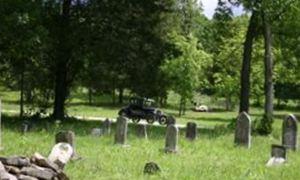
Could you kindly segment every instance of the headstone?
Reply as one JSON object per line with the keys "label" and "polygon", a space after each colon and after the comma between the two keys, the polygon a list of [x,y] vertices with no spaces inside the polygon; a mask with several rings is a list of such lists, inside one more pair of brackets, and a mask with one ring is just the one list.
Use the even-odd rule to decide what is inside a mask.
{"label": "headstone", "polygon": [[71,145],[67,143],[58,143],[53,147],[51,152],[49,156],[48,155],[48,160],[53,163],[57,164],[59,167],[59,168],[63,169],[64,167],[68,162],[71,158],[73,153],[73,149]]}
{"label": "headstone", "polygon": [[137,135],[138,137],[147,139],[147,125],[145,124],[137,124]]}
{"label": "headstone", "polygon": [[106,119],[103,123],[103,127],[102,128],[104,136],[105,135],[109,135],[111,132],[111,124],[112,122],[108,119]]}
{"label": "headstone", "polygon": [[148,174],[150,175],[158,173],[161,171],[158,165],[154,162],[150,162],[146,163],[146,164],[144,168],[144,174]]}
{"label": "headstone", "polygon": [[98,137],[102,135],[103,134],[102,129],[98,128],[93,128],[91,131],[91,135],[94,136],[98,136]]}
{"label": "headstone", "polygon": [[168,116],[167,119],[167,126],[171,125],[175,125],[176,123],[176,119],[172,116]]}
{"label": "headstone", "polygon": [[55,137],[55,144],[63,142],[63,143],[67,143],[71,145],[73,149],[73,152],[72,157],[74,157],[76,152],[75,151],[75,133],[72,131],[62,131],[58,133],[57,133]]}
{"label": "headstone", "polygon": [[287,149],[296,150],[297,148],[297,120],[295,116],[291,114],[284,119],[282,127],[282,145]]}
{"label": "headstone", "polygon": [[30,122],[28,121],[24,121],[22,124],[21,130],[22,134],[26,134],[30,129]]}
{"label": "headstone", "polygon": [[266,166],[271,166],[280,165],[284,163],[285,163],[286,159],[286,148],[284,146],[276,145],[272,145],[271,153],[271,157],[267,163]]}
{"label": "headstone", "polygon": [[178,146],[177,148],[178,142],[178,135],[179,131],[178,127],[177,127],[174,125],[169,125],[167,128],[166,137],[165,148],[165,152],[170,153],[176,153],[178,150]]}
{"label": "headstone", "polygon": [[248,148],[250,148],[251,144],[251,121],[250,117],[246,112],[242,112],[238,117],[236,122],[235,137],[234,141],[236,145],[239,145],[244,146]]}
{"label": "headstone", "polygon": [[197,124],[192,122],[188,122],[187,124],[186,131],[186,138],[190,140],[195,140],[197,136]]}
{"label": "headstone", "polygon": [[117,119],[116,126],[115,143],[118,144],[122,145],[126,145],[127,135],[127,133],[128,123],[126,118],[122,116],[119,116]]}

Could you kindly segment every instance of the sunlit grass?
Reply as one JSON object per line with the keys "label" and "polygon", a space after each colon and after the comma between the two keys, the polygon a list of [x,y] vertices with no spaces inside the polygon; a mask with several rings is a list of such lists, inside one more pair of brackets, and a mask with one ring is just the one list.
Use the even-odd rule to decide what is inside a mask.
{"label": "sunlit grass", "polygon": [[[235,147],[233,143],[233,133],[227,131],[221,132],[217,130],[211,131],[200,129],[198,139],[194,142],[187,141],[184,137],[185,133],[184,129],[180,129],[179,146],[179,154],[165,154],[161,150],[164,146],[164,140],[165,128],[151,127],[148,130],[149,136],[148,140],[140,139],[135,136],[135,125],[129,125],[128,149],[114,144],[114,131],[110,136],[98,137],[91,137],[90,132],[91,128],[101,126],[99,122],[85,121],[73,121],[64,123],[60,125],[51,124],[46,131],[46,122],[41,122],[37,123],[33,131],[23,135],[19,134],[19,129],[21,122],[13,120],[14,118],[5,119],[3,137],[3,143],[4,149],[1,153],[2,156],[19,155],[31,156],[34,152],[39,152],[46,156],[48,155],[54,143],[54,137],[55,133],[62,129],[70,129],[76,132],[76,149],[82,160],[71,162],[66,166],[66,172],[73,180],[90,179],[164,179],[298,179],[300,176],[300,172],[297,170],[300,164],[300,156],[299,152],[288,152],[288,163],[280,167],[268,168],[264,166],[270,155],[271,144],[280,144],[281,123],[279,121],[275,123],[275,134],[266,137],[258,136],[253,136],[251,149],[247,149],[239,147]],[[147,176],[143,174],[143,169],[145,162],[153,161],[157,163],[163,171],[160,174],[152,176]]]}

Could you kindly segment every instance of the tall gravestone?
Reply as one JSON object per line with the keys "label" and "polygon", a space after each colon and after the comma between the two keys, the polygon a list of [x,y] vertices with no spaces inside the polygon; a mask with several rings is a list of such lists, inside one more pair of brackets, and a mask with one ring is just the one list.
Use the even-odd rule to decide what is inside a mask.
{"label": "tall gravestone", "polygon": [[238,117],[236,123],[235,135],[234,139],[234,143],[237,145],[246,146],[244,147],[250,148],[251,144],[251,121],[250,117],[246,112],[242,112]]}
{"label": "tall gravestone", "polygon": [[136,129],[137,127],[136,131],[138,132],[136,132],[138,137],[140,138],[144,138],[147,139],[147,125],[145,124],[137,124]]}
{"label": "tall gravestone", "polygon": [[283,121],[282,130],[282,145],[287,149],[296,150],[297,148],[297,120],[295,116],[291,114],[292,115],[287,116]]}
{"label": "tall gravestone", "polygon": [[102,124],[103,128],[102,126],[103,134],[105,135],[109,135],[111,132],[111,121],[108,119],[107,119],[103,122],[103,126]]}
{"label": "tall gravestone", "polygon": [[127,135],[128,123],[126,118],[122,116],[120,116],[117,118],[116,127],[115,140],[115,144],[126,145]]}
{"label": "tall gravestone", "polygon": [[197,136],[197,124],[192,122],[188,122],[186,128],[186,138],[189,140],[195,140]]}
{"label": "tall gravestone", "polygon": [[67,143],[71,145],[74,151],[73,152],[72,156],[73,158],[76,154],[75,149],[75,133],[72,131],[61,131],[57,133],[55,137],[55,144],[62,143]]}
{"label": "tall gravestone", "polygon": [[165,148],[165,152],[170,153],[174,153],[178,152],[178,137],[179,131],[178,127],[172,124],[168,126],[167,127],[166,137]]}

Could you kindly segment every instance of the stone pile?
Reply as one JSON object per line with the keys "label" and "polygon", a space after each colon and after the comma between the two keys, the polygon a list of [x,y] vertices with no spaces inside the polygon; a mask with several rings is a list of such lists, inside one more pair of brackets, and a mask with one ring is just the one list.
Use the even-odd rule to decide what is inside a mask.
{"label": "stone pile", "polygon": [[16,179],[23,180],[67,180],[69,179],[65,173],[64,173],[62,168],[57,164],[44,157],[38,153],[35,153],[32,157],[28,158],[28,157],[17,156],[7,157],[0,157],[0,179],[11,180],[18,180]]}

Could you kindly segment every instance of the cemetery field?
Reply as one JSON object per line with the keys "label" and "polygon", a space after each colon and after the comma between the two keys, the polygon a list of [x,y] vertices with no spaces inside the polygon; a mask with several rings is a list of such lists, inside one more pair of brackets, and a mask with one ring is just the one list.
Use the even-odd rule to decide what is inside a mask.
{"label": "cemetery field", "polygon": [[[171,94],[168,102],[169,106],[165,108],[161,108],[165,113],[169,115],[173,115],[176,119],[177,123],[184,124],[188,122],[194,122],[201,126],[213,127],[216,125],[226,125],[230,122],[237,117],[237,109],[230,111],[225,111],[221,109],[216,111],[206,113],[196,112],[192,111],[192,106],[187,106],[186,114],[180,117],[178,115],[178,109],[177,104],[178,98],[175,94]],[[118,111],[126,104],[120,105],[112,105],[111,101],[111,97],[105,96],[94,97],[94,101],[98,101],[90,105],[88,104],[86,94],[82,93],[75,93],[67,104],[66,110],[69,116],[92,117],[112,118],[116,118]],[[0,86],[0,98],[2,98],[2,111],[8,114],[13,115],[17,115],[19,112],[19,91],[10,91]],[[296,116],[300,116],[299,110],[290,109],[292,110],[275,110],[274,115],[275,120],[281,120],[288,114],[292,113],[296,115]],[[250,114],[253,120],[261,117],[263,113],[263,108],[256,108],[252,107]],[[204,99],[204,104],[210,104],[210,101],[208,99]],[[214,107],[221,108],[220,105],[213,104]],[[29,108],[25,107],[25,111]],[[50,109],[48,113],[51,113]]]}
{"label": "cemetery field", "polygon": [[[287,164],[279,167],[264,167],[270,156],[271,144],[281,144],[281,122],[275,121],[275,129],[272,135],[266,137],[253,135],[251,149],[240,148],[233,145],[233,131],[221,127],[213,129],[199,129],[198,140],[191,142],[185,139],[185,130],[180,128],[179,145],[179,152],[176,154],[166,154],[162,151],[165,141],[165,127],[148,127],[148,140],[137,138],[135,134],[136,128],[134,124],[129,124],[128,131],[128,139],[127,143],[131,146],[126,148],[114,144],[114,133],[115,125],[113,124],[111,135],[99,137],[94,137],[89,134],[92,128],[101,126],[100,122],[71,120],[58,124],[52,123],[48,123],[44,120],[36,122],[32,130],[24,135],[20,133],[21,122],[16,117],[4,116],[3,129],[3,143],[4,150],[0,152],[2,156],[20,155],[31,156],[34,152],[38,152],[47,157],[54,143],[54,135],[61,130],[72,130],[76,133],[75,143],[76,151],[83,159],[74,161],[67,164],[65,171],[70,178],[75,180],[86,179],[177,179],[299,179],[300,175],[298,168],[300,164],[300,156],[299,152],[289,152]],[[161,167],[161,173],[151,176],[143,174],[144,164],[150,161],[154,161]]]}

